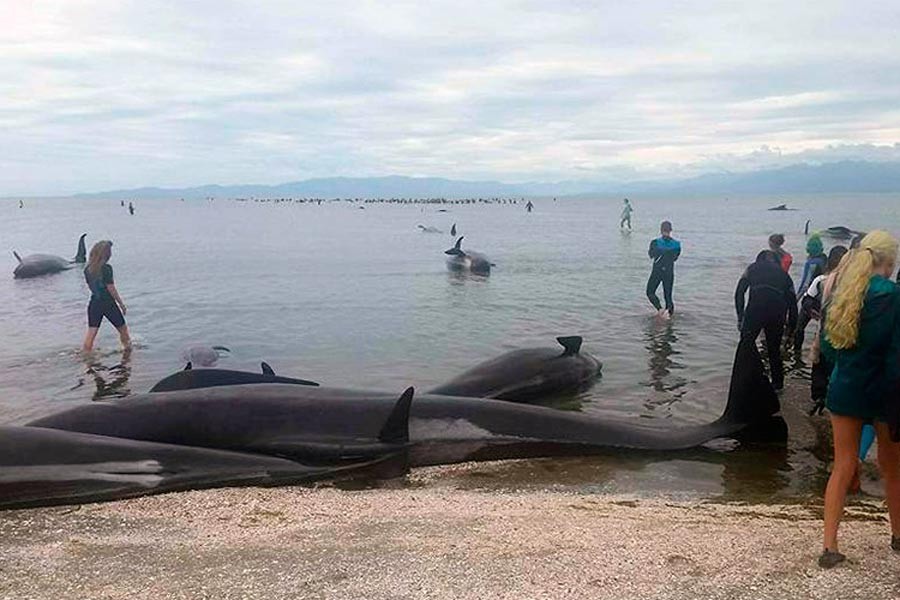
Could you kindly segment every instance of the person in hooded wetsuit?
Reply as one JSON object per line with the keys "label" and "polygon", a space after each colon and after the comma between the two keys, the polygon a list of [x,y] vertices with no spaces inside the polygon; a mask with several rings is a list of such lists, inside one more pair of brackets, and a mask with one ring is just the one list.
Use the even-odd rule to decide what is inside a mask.
{"label": "person in hooded wetsuit", "polygon": [[[651,241],[648,252],[649,257],[653,260],[653,267],[646,288],[646,294],[651,303],[661,316],[670,317],[674,314],[673,289],[674,281],[674,265],[681,253],[681,246],[680,242],[671,237],[672,225],[670,221],[663,221],[660,226],[661,236]],[[665,302],[664,310],[656,293],[662,283]]]}
{"label": "person in hooded wetsuit", "polygon": [[[735,304],[741,337],[754,342],[761,332],[765,331],[771,378],[773,386],[777,391],[783,389],[784,377],[781,353],[781,343],[785,329],[785,316],[788,316],[788,330],[794,329],[797,319],[797,304],[793,283],[790,278],[782,269],[777,256],[774,252],[765,250],[759,253],[755,262],[748,267],[740,279],[735,292]],[[750,296],[745,309],[745,296],[749,288]]]}
{"label": "person in hooded wetsuit", "polygon": [[631,216],[633,212],[632,206],[627,198],[623,202],[624,206],[621,215],[620,225],[620,229],[624,229],[627,224],[627,229],[630,231],[632,228]]}

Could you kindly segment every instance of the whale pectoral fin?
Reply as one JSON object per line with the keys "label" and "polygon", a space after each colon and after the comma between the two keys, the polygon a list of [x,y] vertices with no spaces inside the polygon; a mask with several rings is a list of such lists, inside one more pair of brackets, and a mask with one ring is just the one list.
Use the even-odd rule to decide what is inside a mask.
{"label": "whale pectoral fin", "polygon": [[409,442],[409,416],[411,403],[414,395],[414,387],[408,387],[398,400],[391,414],[388,418],[378,435],[378,440],[383,443],[405,444]]}
{"label": "whale pectoral fin", "polygon": [[213,346],[211,347],[218,355],[222,352],[229,353],[232,351],[228,348],[223,346]]}
{"label": "whale pectoral fin", "polygon": [[261,361],[261,372],[265,375],[275,376],[275,372],[272,368],[267,362],[263,361],[262,363]]}
{"label": "whale pectoral fin", "polygon": [[190,361],[188,361],[185,366],[183,370],[185,371],[189,371],[193,369],[192,362]]}
{"label": "whale pectoral fin", "polygon": [[22,263],[23,261],[20,255],[15,251],[12,252],[12,253],[19,263]]}
{"label": "whale pectoral fin", "polygon": [[563,336],[555,338],[564,348],[563,356],[577,355],[580,351],[583,340],[582,336]]}

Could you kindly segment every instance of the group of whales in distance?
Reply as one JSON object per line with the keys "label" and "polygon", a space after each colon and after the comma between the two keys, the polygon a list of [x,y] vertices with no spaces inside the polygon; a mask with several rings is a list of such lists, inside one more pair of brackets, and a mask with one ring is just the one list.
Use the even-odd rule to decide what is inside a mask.
{"label": "group of whales in distance", "polygon": [[31,278],[56,273],[73,268],[74,264],[86,263],[86,249],[85,242],[86,234],[82,234],[79,238],[75,257],[70,260],[56,255],[44,254],[32,254],[22,257],[16,251],[12,251],[18,263],[13,272],[14,278],[19,279]]}
{"label": "group of whales in distance", "polygon": [[706,425],[658,426],[639,418],[612,418],[525,404],[541,396],[584,388],[599,375],[600,362],[581,350],[580,337],[559,338],[562,348],[517,350],[482,364],[425,394],[331,388],[304,380],[278,377],[268,366],[260,374],[207,368],[182,371],[156,384],[151,392],[113,401],[82,404],[21,426],[3,426],[0,445],[0,508],[8,508],[99,501],[178,490],[241,485],[285,485],[348,476],[397,477],[412,467],[469,461],[600,453],[611,449],[674,450],[693,448],[718,437],[737,436],[749,428],[770,427],[780,407],[754,343],[739,344],[724,414]]}

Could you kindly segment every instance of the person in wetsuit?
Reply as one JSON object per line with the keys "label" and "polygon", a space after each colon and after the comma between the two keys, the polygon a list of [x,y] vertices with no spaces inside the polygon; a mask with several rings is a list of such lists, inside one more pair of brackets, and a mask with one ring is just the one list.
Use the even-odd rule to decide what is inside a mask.
{"label": "person in wetsuit", "polygon": [[794,259],[790,253],[783,249],[785,238],[783,234],[772,234],[769,238],[769,246],[771,251],[775,253],[778,259],[778,262],[783,270],[787,273],[789,273]]}
{"label": "person in wetsuit", "polygon": [[526,208],[527,212],[531,213],[534,207],[533,203],[529,200],[527,204],[526,203]]}
{"label": "person in wetsuit", "polygon": [[633,210],[629,200],[626,198],[623,202],[624,206],[621,215],[620,225],[620,229],[624,229],[626,225],[629,232],[632,228],[631,217]]}
{"label": "person in wetsuit", "polygon": [[131,344],[129,331],[124,318],[127,309],[115,286],[112,266],[108,264],[111,254],[112,241],[103,240],[94,244],[90,252],[88,263],[84,270],[85,279],[91,291],[91,298],[87,309],[88,317],[88,327],[82,348],[85,353],[91,352],[101,323],[104,317],[118,330],[122,347],[129,348]]}
{"label": "person in wetsuit", "polygon": [[[783,389],[784,377],[781,353],[781,343],[785,329],[785,316],[788,316],[788,330],[792,330],[796,324],[798,312],[793,283],[790,278],[782,269],[777,255],[773,251],[763,250],[757,257],[755,262],[748,267],[740,279],[735,292],[735,304],[741,336],[744,340],[754,342],[761,332],[765,332],[772,384],[777,391]],[[751,293],[745,309],[745,298],[748,288]]]}
{"label": "person in wetsuit", "polygon": [[[681,253],[681,246],[680,242],[671,237],[672,225],[670,221],[663,221],[660,228],[661,236],[651,241],[648,252],[649,257],[653,260],[653,265],[646,289],[646,293],[648,298],[661,317],[668,318],[674,314],[673,290],[674,280],[674,265]],[[662,283],[665,303],[664,310],[656,293]]]}

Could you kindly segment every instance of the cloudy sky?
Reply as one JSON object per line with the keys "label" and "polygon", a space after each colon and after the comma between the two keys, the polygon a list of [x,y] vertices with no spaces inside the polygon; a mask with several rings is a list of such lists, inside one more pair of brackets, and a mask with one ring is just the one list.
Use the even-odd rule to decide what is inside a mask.
{"label": "cloudy sky", "polygon": [[275,183],[312,177],[403,174],[504,180],[631,179],[845,158],[900,160],[900,1],[841,1],[557,1],[341,2],[197,0],[164,2],[0,0],[0,194],[52,194],[147,185],[184,186],[208,183]]}

